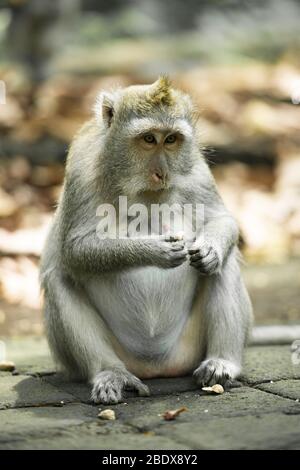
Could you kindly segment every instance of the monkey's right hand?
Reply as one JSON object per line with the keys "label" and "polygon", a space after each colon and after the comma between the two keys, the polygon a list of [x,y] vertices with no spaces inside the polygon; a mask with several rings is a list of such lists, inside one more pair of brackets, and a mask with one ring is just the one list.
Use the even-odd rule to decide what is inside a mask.
{"label": "monkey's right hand", "polygon": [[153,261],[152,259],[154,265],[160,267],[167,269],[172,268],[179,266],[184,263],[187,259],[187,250],[184,241],[173,241],[169,238],[163,240],[157,240],[153,248]]}

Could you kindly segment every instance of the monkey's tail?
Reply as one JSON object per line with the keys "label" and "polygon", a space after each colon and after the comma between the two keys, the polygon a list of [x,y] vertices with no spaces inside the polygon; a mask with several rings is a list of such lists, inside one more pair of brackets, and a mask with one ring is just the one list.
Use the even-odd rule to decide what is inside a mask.
{"label": "monkey's tail", "polygon": [[269,326],[259,326],[253,327],[249,340],[248,345],[275,345],[292,344],[296,340],[300,340],[300,325],[271,325]]}

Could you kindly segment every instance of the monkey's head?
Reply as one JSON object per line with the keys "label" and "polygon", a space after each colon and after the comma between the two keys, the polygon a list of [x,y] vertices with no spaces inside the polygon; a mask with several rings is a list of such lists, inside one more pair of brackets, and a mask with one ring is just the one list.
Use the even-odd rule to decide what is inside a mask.
{"label": "monkey's head", "polygon": [[105,92],[101,93],[96,105],[97,124],[104,135],[103,162],[105,173],[124,195],[131,195],[148,191],[162,191],[175,185],[179,178],[190,172],[193,165],[195,140],[195,111],[190,98],[181,92],[172,88],[169,79],[161,76],[153,85],[132,86],[109,93]]}

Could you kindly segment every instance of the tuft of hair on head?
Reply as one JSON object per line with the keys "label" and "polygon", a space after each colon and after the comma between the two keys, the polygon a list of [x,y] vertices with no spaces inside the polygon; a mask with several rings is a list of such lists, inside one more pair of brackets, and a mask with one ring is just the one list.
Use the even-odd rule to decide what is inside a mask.
{"label": "tuft of hair on head", "polygon": [[169,106],[173,103],[172,95],[171,90],[171,81],[167,75],[162,75],[151,85],[147,99],[150,105],[157,105],[161,104]]}

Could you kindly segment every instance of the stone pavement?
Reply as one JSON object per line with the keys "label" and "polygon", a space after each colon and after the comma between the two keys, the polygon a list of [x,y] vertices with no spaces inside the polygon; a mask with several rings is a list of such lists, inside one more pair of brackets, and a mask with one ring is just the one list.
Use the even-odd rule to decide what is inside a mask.
{"label": "stone pavement", "polygon": [[[249,347],[246,352],[242,386],[220,395],[206,395],[196,387],[191,378],[147,380],[152,393],[150,398],[139,398],[131,394],[126,399],[126,403],[107,407],[92,405],[89,400],[89,388],[83,384],[67,383],[53,373],[53,364],[50,358],[46,343],[42,337],[7,341],[7,359],[15,361],[18,375],[7,372],[0,372],[0,449],[214,449],[300,449],[300,365],[293,365],[289,346],[271,346]],[[189,409],[174,421],[166,421],[159,415],[169,409],[175,409],[184,405]],[[117,417],[116,421],[102,421],[97,417],[99,409],[114,408]]]}

